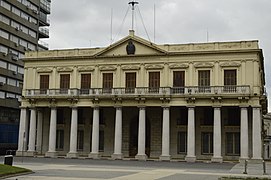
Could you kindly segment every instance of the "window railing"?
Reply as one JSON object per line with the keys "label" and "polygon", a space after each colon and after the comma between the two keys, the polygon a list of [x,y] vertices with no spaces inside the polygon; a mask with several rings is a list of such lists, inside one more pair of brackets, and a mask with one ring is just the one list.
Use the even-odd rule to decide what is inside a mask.
{"label": "window railing", "polygon": [[72,89],[29,89],[25,91],[25,96],[83,96],[93,96],[97,97],[98,96],[102,97],[111,96],[159,96],[172,95],[176,96],[181,95],[181,96],[192,95],[250,95],[250,86],[211,86],[208,87],[190,86],[187,87],[168,87],[152,88],[148,87],[126,88],[101,88],[79,89],[74,88]]}

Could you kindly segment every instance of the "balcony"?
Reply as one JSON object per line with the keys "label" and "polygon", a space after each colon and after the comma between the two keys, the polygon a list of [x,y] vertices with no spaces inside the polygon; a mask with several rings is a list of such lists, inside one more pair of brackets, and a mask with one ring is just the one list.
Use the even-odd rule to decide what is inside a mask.
{"label": "balcony", "polygon": [[49,29],[44,27],[40,27],[39,30],[39,38],[49,38]]}
{"label": "balcony", "polygon": [[232,97],[246,96],[250,95],[250,86],[212,86],[208,87],[190,86],[185,87],[168,87],[152,88],[148,87],[128,88],[119,88],[105,89],[101,88],[81,89],[49,89],[45,90],[35,89],[31,89],[25,90],[25,98],[67,98],[71,97],[82,98],[110,98],[115,97],[126,98],[147,97],[153,98],[168,97],[172,96],[173,97],[186,97],[190,96],[197,97],[220,96],[234,96]]}

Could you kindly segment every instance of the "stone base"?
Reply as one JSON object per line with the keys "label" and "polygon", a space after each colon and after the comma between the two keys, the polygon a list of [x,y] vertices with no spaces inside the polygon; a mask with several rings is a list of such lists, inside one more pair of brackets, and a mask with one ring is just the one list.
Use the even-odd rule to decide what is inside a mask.
{"label": "stone base", "polygon": [[36,151],[27,151],[26,154],[26,156],[30,157],[34,157],[37,153]]}
{"label": "stone base", "polygon": [[45,158],[46,157],[56,158],[57,156],[57,152],[46,152],[45,154]]}
{"label": "stone base", "polygon": [[142,161],[146,161],[147,159],[147,155],[145,154],[141,154],[143,155],[137,155],[136,154],[135,159]]}
{"label": "stone base", "polygon": [[113,160],[122,159],[123,159],[123,154],[112,154],[111,157]]}
{"label": "stone base", "polygon": [[223,162],[223,158],[221,157],[212,157],[211,160],[213,162],[222,163]]}
{"label": "stone base", "polygon": [[88,156],[89,158],[94,159],[100,159],[100,154],[98,153],[90,153]]}
{"label": "stone base", "polygon": [[196,157],[194,156],[186,156],[185,159],[186,162],[195,162],[196,161]]}
{"label": "stone base", "polygon": [[246,160],[250,160],[249,159],[248,157],[240,157],[239,159],[239,163],[244,164]]}
{"label": "stone base", "polygon": [[248,161],[250,164],[262,164],[263,163],[263,159],[261,158],[257,159],[253,159],[253,158]]}
{"label": "stone base", "polygon": [[70,152],[68,153],[67,153],[66,157],[69,158],[78,158],[78,153],[76,152]]}
{"label": "stone base", "polygon": [[28,152],[24,151],[16,151],[16,156],[26,156],[26,153]]}
{"label": "stone base", "polygon": [[171,160],[171,156],[170,155],[166,156],[168,155],[161,155],[159,158],[160,161],[170,161]]}

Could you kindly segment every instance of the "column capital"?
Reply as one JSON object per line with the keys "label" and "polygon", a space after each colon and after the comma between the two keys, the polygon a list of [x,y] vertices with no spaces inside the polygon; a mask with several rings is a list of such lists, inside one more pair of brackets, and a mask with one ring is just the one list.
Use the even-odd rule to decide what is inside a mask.
{"label": "column capital", "polygon": [[256,105],[251,107],[254,109],[260,109],[262,107],[260,105]]}
{"label": "column capital", "polygon": [[25,109],[27,109],[27,107],[22,106],[18,107],[22,110]]}
{"label": "column capital", "polygon": [[145,109],[147,107],[145,106],[141,105],[137,107],[140,109]]}
{"label": "column capital", "polygon": [[187,106],[188,110],[191,109],[193,109],[194,111],[195,107],[196,106]]}
{"label": "column capital", "polygon": [[71,109],[78,109],[78,106],[70,106]]}
{"label": "column capital", "polygon": [[223,106],[219,105],[218,105],[211,106],[215,109],[219,109]]}
{"label": "column capital", "polygon": [[248,105],[241,105],[239,106],[242,110],[242,108],[248,108],[250,106]]}
{"label": "column capital", "polygon": [[115,106],[114,107],[114,108],[119,110],[123,108],[121,107],[123,106],[117,105]]}
{"label": "column capital", "polygon": [[171,107],[168,105],[162,105],[161,107],[164,109],[169,109]]}
{"label": "column capital", "polygon": [[100,106],[93,106],[93,108],[92,106],[93,110],[99,110]]}

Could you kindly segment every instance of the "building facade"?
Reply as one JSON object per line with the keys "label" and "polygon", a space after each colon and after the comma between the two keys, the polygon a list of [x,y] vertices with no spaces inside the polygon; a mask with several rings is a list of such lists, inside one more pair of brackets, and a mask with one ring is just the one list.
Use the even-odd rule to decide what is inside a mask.
{"label": "building facade", "polygon": [[271,159],[271,114],[269,113],[268,113],[263,116],[264,130],[263,134],[264,136],[264,159]]}
{"label": "building facade", "polygon": [[73,158],[80,156],[93,158],[110,157],[114,159],[131,158],[142,160],[149,158],[158,158],[162,160],[178,159],[193,162],[200,159],[221,162],[225,160],[262,159],[262,114],[266,112],[266,98],[264,92],[264,68],[262,52],[257,41],[223,42],[188,44],[176,44],[156,45],[135,35],[133,30],[129,35],[114,44],[104,48],[57,50],[38,52],[28,52],[24,58],[25,66],[24,84],[20,120],[20,129],[17,156],[25,155],[32,156],[39,154],[49,157],[62,156]]}
{"label": "building facade", "polygon": [[17,150],[17,144],[19,124],[20,111],[19,107],[22,93],[24,70],[22,58],[24,57],[24,52],[31,50],[49,50],[46,44],[40,42],[39,39],[49,37],[49,29],[45,26],[50,26],[46,15],[50,14],[50,0],[0,0],[0,154],[5,154],[7,150]]}

